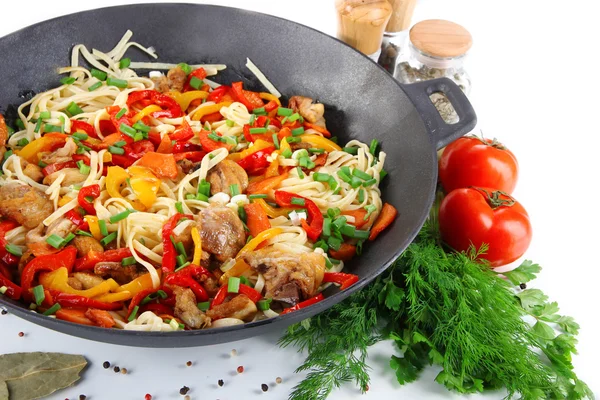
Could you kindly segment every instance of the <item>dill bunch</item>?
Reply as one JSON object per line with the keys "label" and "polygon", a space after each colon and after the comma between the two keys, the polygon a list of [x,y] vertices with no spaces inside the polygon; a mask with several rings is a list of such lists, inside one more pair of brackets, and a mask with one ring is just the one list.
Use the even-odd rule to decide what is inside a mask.
{"label": "dill bunch", "polygon": [[324,313],[291,327],[281,341],[281,345],[293,345],[308,352],[308,357],[297,371],[309,371],[308,376],[291,392],[290,400],[322,400],[343,383],[353,381],[364,391],[369,383],[368,366],[365,361],[368,347],[384,337],[395,340],[400,352],[391,356],[390,367],[394,368],[399,384],[415,381],[425,366],[435,364],[443,367],[435,381],[460,394],[505,388],[509,393],[507,398],[538,399],[593,399],[593,393],[574,373],[571,357],[576,351],[576,335],[579,327],[572,318],[559,315],[558,305],[537,289],[518,290],[513,286],[532,280],[542,268],[528,261],[502,278],[478,258],[486,249],[472,250],[468,253],[447,253],[441,244],[433,217],[422,229],[417,239],[388,270],[372,284]]}

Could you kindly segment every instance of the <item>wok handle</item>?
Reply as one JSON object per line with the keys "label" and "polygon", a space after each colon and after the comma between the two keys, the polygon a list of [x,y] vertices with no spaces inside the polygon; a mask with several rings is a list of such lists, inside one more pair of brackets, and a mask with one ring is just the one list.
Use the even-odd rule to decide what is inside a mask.
{"label": "wok handle", "polygon": [[[430,134],[437,149],[439,149],[445,146],[474,129],[477,119],[475,112],[468,99],[462,91],[454,82],[447,78],[441,78],[432,80],[402,85],[405,92],[412,101],[423,120]],[[454,124],[446,124],[437,109],[432,102],[429,96],[437,92],[441,92],[448,98],[455,110],[459,118],[458,122]]]}

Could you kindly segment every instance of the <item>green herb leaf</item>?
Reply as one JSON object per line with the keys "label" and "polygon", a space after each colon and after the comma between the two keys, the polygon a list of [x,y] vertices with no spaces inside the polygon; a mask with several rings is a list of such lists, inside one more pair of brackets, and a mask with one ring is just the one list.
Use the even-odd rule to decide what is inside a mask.
{"label": "green herb leaf", "polygon": [[390,363],[390,367],[395,371],[397,380],[401,385],[415,381],[418,377],[420,369],[406,359],[395,356],[392,356]]}
{"label": "green herb leaf", "polygon": [[536,278],[536,275],[541,271],[541,267],[529,260],[525,260],[520,266],[511,271],[501,273],[515,285],[518,285],[522,283],[526,283]]}
{"label": "green herb leaf", "polygon": [[7,388],[11,400],[35,399],[48,396],[56,391],[70,386],[80,379],[79,374],[88,363],[83,356],[55,353],[31,352],[33,353],[14,353],[0,356],[0,398],[4,399],[9,397],[2,397],[2,385]]}

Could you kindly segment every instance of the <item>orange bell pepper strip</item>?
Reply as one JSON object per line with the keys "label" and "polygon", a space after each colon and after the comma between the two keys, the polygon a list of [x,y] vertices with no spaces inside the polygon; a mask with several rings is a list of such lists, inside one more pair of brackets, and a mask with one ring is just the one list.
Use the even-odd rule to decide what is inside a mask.
{"label": "orange bell pepper strip", "polygon": [[293,208],[276,208],[271,206],[263,199],[254,199],[253,202],[261,206],[267,215],[271,218],[276,218],[280,216],[284,216],[287,217],[290,212],[294,210]]}
{"label": "orange bell pepper strip", "polygon": [[48,133],[38,139],[34,140],[16,153],[28,162],[37,164],[41,156],[40,153],[45,152],[52,151],[64,144],[68,135],[60,133]]}
{"label": "orange bell pepper strip", "polygon": [[369,240],[373,240],[385,229],[393,222],[397,215],[397,210],[393,206],[388,203],[385,203],[382,208],[382,210],[374,224],[370,232]]}
{"label": "orange bell pepper strip", "polygon": [[92,308],[90,308],[85,312],[85,316],[93,322],[97,326],[105,328],[112,328],[115,324],[115,322],[109,311]]}
{"label": "orange bell pepper strip", "polygon": [[268,216],[263,208],[259,204],[253,203],[244,205],[244,210],[247,216],[247,220],[246,225],[247,225],[251,235],[255,237],[260,233],[272,227],[269,221]]}
{"label": "orange bell pepper strip", "polygon": [[219,121],[223,119],[223,117],[220,112],[216,112],[214,113],[208,114],[203,116],[200,120],[203,124],[207,122],[211,123]]}
{"label": "orange bell pepper strip", "polygon": [[164,154],[168,154],[172,153],[173,146],[172,141],[169,135],[164,135],[162,138],[160,143],[156,151],[158,153]]}
{"label": "orange bell pepper strip", "polygon": [[78,324],[94,326],[94,322],[88,318],[85,314],[86,314],[86,310],[78,309],[68,309],[62,308],[55,312],[56,318],[62,320]]}
{"label": "orange bell pepper strip", "polygon": [[274,177],[279,175],[279,159],[275,158],[270,164],[264,174],[266,178]]}
{"label": "orange bell pepper strip", "polygon": [[353,225],[358,229],[359,229],[369,222],[369,218],[365,219],[366,214],[367,216],[367,212],[365,209],[361,208],[361,209],[342,211],[341,215],[345,215],[354,217],[355,222],[347,222],[352,225]]}
{"label": "orange bell pepper strip", "polygon": [[226,271],[219,279],[219,285],[223,285],[227,283],[230,277],[239,277],[245,272],[252,268],[242,259],[238,259],[232,268]]}
{"label": "orange bell pepper strip", "polygon": [[260,92],[259,95],[260,98],[269,102],[275,102],[279,108],[281,106],[281,102],[280,101],[277,97],[270,93],[266,92]]}
{"label": "orange bell pepper strip", "polygon": [[201,120],[205,115],[207,115],[215,113],[220,112],[220,111],[222,107],[226,107],[232,104],[231,102],[222,102],[212,105],[208,105],[201,108],[193,114],[192,119],[192,120],[197,121]]}
{"label": "orange bell pepper strip", "polygon": [[171,154],[164,154],[153,152],[146,152],[136,165],[146,167],[159,177],[166,177],[172,179],[176,179],[178,174],[177,165],[174,156]]}
{"label": "orange bell pepper strip", "polygon": [[329,253],[333,258],[338,260],[347,261],[351,260],[356,253],[356,246],[346,243],[342,243],[338,250],[329,249]]}
{"label": "orange bell pepper strip", "polygon": [[288,137],[292,137],[291,129],[288,127],[285,127],[281,128],[277,135],[279,140],[281,141],[283,138]]}
{"label": "orange bell pepper strip", "polygon": [[251,252],[257,248],[260,244],[284,232],[281,228],[270,228],[260,233],[246,244],[240,251],[237,256],[239,258],[243,255],[247,253]]}
{"label": "orange bell pepper strip", "polygon": [[249,194],[269,194],[268,192],[276,188],[280,185],[282,181],[288,178],[288,171],[278,176],[274,176],[260,181],[254,181],[250,183],[246,191]]}
{"label": "orange bell pepper strip", "polygon": [[202,148],[205,152],[211,152],[218,149],[223,148],[227,149],[229,152],[233,148],[233,144],[224,143],[219,141],[214,140],[208,137],[211,132],[205,130],[201,130],[198,134]]}
{"label": "orange bell pepper strip", "polygon": [[315,130],[320,133],[323,134],[324,137],[330,138],[331,136],[331,134],[327,129],[315,124],[305,121],[304,124],[305,129],[311,129]]}

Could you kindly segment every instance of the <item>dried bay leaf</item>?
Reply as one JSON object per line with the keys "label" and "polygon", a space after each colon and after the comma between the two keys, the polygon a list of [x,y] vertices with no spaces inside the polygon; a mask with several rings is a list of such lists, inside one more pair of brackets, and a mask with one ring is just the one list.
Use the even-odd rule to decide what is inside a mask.
{"label": "dried bay leaf", "polygon": [[9,395],[8,388],[5,382],[1,381],[0,382],[0,400],[9,400]]}
{"label": "dried bay leaf", "polygon": [[[33,353],[19,353],[0,355],[0,382],[4,382],[9,394],[7,399],[14,400],[31,400],[47,396],[60,389],[70,386],[80,378],[79,374],[88,363],[83,356],[55,353],[31,352]],[[2,385],[0,385],[0,399],[3,399],[2,395]]]}

